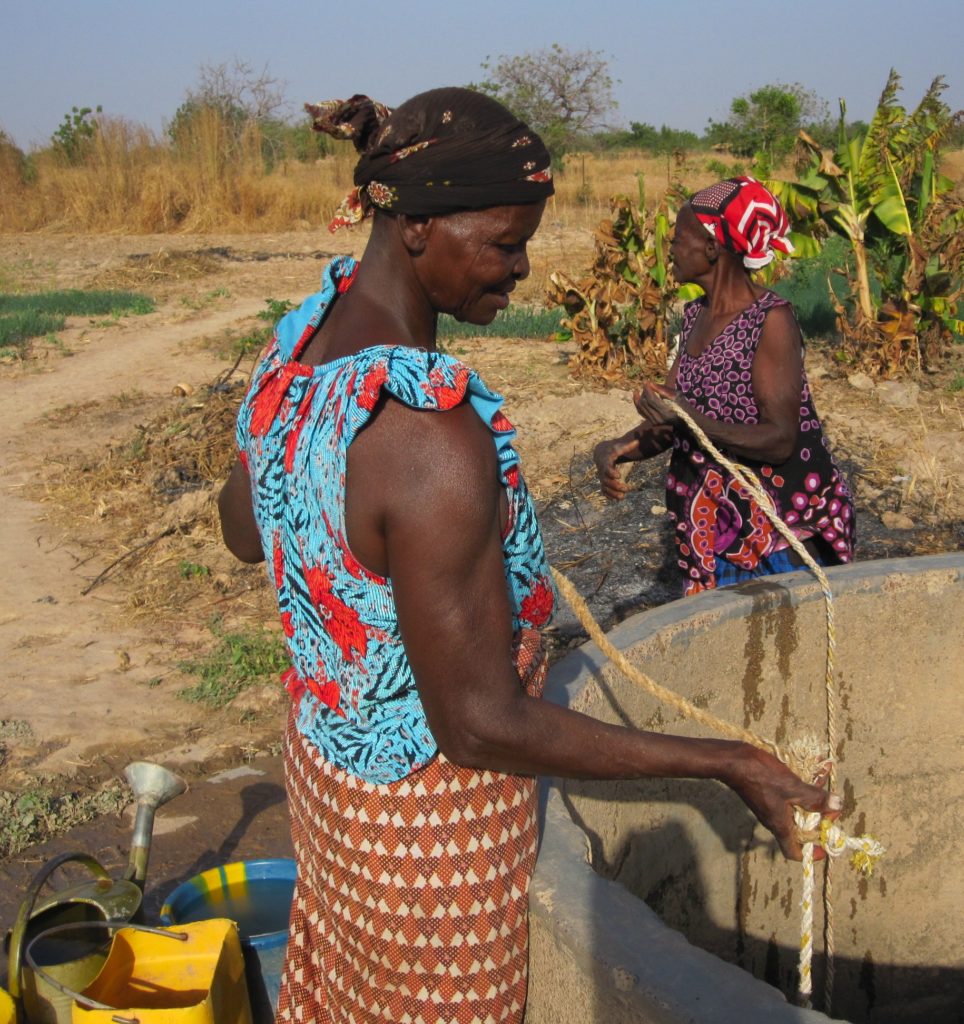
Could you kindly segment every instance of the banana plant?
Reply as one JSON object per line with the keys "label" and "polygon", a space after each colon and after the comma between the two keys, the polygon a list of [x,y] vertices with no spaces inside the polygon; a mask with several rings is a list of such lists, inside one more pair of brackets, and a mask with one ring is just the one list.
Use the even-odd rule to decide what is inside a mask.
{"label": "banana plant", "polygon": [[917,332],[926,334],[936,329],[964,336],[964,322],[957,315],[958,303],[964,290],[964,243],[961,232],[964,227],[964,208],[953,196],[953,182],[939,173],[933,151],[927,150],[919,171],[907,189],[913,212],[911,237],[899,253],[890,279],[885,281],[884,291],[888,298],[882,306],[915,315]]}
{"label": "banana plant", "polygon": [[958,331],[957,302],[960,297],[961,262],[950,183],[938,173],[936,155],[946,134],[959,120],[939,98],[945,86],[941,77],[934,80],[918,107],[910,114],[896,101],[901,79],[892,69],[870,124],[863,132],[847,135],[845,102],[841,100],[836,150],[823,149],[803,131],[798,139],[805,166],[799,181],[767,183],[783,202],[800,233],[818,244],[820,236],[831,230],[847,239],[853,255],[852,291],[856,310],[852,318],[838,301],[838,314],[845,337],[864,350],[861,361],[885,371],[899,369],[920,358],[919,333],[938,323],[942,331]]}
{"label": "banana plant", "polygon": [[903,191],[886,143],[887,136],[904,113],[895,100],[899,79],[892,71],[867,131],[848,137],[846,123],[846,103],[841,99],[836,153],[824,151],[805,131],[800,133],[801,148],[811,158],[808,172],[795,186],[804,195],[791,205],[818,213],[830,229],[848,240],[854,256],[857,305],[864,320],[871,323],[876,316],[868,262],[868,226],[872,216],[884,230],[895,235],[906,236],[911,234],[911,221]]}

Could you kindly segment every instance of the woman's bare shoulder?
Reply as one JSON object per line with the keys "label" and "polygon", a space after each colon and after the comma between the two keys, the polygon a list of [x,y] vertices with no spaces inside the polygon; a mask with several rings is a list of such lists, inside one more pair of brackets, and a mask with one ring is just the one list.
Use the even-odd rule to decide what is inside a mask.
{"label": "woman's bare shoulder", "polygon": [[802,337],[799,325],[792,305],[787,301],[782,299],[777,303],[769,306],[766,310],[761,332],[761,342],[802,344]]}
{"label": "woman's bare shoulder", "polygon": [[351,469],[364,472],[371,481],[380,480],[397,493],[407,493],[420,500],[431,494],[454,497],[472,495],[474,499],[495,489],[497,456],[491,433],[467,400],[446,411],[415,409],[391,397],[386,397],[380,402],[373,419],[352,445],[350,451]]}

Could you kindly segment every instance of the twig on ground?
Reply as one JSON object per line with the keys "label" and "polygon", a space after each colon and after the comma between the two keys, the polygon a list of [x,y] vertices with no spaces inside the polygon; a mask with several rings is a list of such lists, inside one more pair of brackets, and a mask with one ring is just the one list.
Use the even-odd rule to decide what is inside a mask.
{"label": "twig on ground", "polygon": [[162,539],[173,534],[177,531],[177,526],[170,526],[146,541],[134,547],[113,561],[86,587],[81,591],[81,595],[85,596],[107,579],[112,571],[123,562],[135,554],[152,546]]}

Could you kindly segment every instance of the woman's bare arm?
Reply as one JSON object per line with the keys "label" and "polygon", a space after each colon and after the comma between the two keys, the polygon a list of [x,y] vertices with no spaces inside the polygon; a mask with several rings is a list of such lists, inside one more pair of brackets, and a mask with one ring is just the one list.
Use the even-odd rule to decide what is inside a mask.
{"label": "woman's bare arm", "polygon": [[[605,496],[617,500],[624,498],[629,489],[618,467],[623,464],[643,460],[661,454],[671,446],[674,432],[672,424],[653,424],[645,420],[621,437],[605,440],[595,445],[593,457],[602,492]],[[674,389],[679,359],[678,355],[668,375],[665,386],[669,389]],[[635,392],[634,401],[638,406],[641,393]]]}
{"label": "woman's bare arm", "polygon": [[[583,778],[629,778],[645,776],[716,778],[732,787],[776,837],[788,856],[799,856],[792,825],[793,804],[827,810],[827,794],[802,782],[770,755],[733,741],[687,739],[609,725],[525,694],[511,659],[511,615],[502,555],[496,458],[490,433],[467,405],[439,415],[395,407],[376,419],[350,470],[348,488],[366,486],[367,517],[383,532],[386,562],[393,588],[402,636],[431,728],[442,752],[453,762],[482,769]],[[372,537],[348,537],[357,557]]]}

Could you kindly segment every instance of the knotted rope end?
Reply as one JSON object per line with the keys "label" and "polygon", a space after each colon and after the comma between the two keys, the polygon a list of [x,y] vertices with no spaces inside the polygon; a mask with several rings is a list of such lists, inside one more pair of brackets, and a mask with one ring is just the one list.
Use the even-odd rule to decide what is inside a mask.
{"label": "knotted rope end", "polygon": [[787,746],[785,753],[781,758],[800,778],[814,782],[827,776],[832,765],[832,759],[828,756],[825,745],[812,733],[792,740]]}
{"label": "knotted rope end", "polygon": [[819,826],[819,843],[830,857],[838,857],[850,850],[849,861],[852,867],[866,877],[870,877],[877,863],[886,852],[886,848],[870,834],[850,836],[832,820],[823,817]]}
{"label": "knotted rope end", "polygon": [[852,867],[866,877],[871,877],[879,859],[884,855],[885,848],[871,836],[866,835],[859,838],[872,844],[872,848],[861,848],[854,851],[851,856],[850,861]]}

